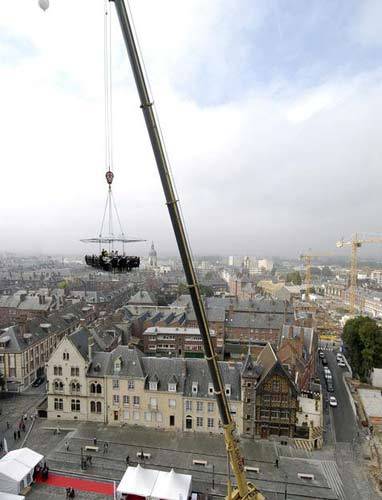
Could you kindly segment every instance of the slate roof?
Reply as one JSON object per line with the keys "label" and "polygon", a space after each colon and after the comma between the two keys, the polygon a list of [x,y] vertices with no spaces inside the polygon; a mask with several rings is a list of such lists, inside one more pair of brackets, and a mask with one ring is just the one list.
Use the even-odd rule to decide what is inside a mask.
{"label": "slate roof", "polygon": [[150,304],[154,305],[154,302],[150,295],[147,291],[140,291],[130,298],[128,304]]}

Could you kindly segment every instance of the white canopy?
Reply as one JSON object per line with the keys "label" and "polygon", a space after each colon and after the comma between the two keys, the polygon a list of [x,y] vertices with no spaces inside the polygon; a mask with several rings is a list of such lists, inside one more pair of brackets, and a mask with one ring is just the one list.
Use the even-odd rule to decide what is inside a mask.
{"label": "white canopy", "polygon": [[160,471],[157,478],[155,485],[151,493],[151,497],[163,500],[187,500],[191,492],[191,487],[192,475],[178,474],[173,469],[169,472]]}
{"label": "white canopy", "polygon": [[28,448],[23,448],[10,451],[0,460],[0,491],[8,493],[18,494],[21,491],[33,481],[33,473],[35,465],[42,461],[44,457],[41,455]]}
{"label": "white canopy", "polygon": [[159,473],[159,471],[150,469],[144,469],[138,463],[137,467],[128,467],[117,488],[117,493],[119,497],[123,494],[135,495],[145,497],[149,497],[153,488]]}
{"label": "white canopy", "polygon": [[30,469],[26,466],[20,463],[15,460],[5,460],[3,458],[0,462],[0,490],[7,493],[11,493],[18,494],[26,486],[31,482],[32,478],[30,474]]}
{"label": "white canopy", "polygon": [[9,451],[1,460],[0,462],[10,460],[15,460],[20,463],[26,466],[30,469],[33,468],[42,461],[44,457],[40,454],[28,448],[20,448],[22,449],[17,449]]}
{"label": "white canopy", "polygon": [[25,496],[20,495],[16,495],[9,493],[4,493],[0,492],[0,500],[25,500]]}

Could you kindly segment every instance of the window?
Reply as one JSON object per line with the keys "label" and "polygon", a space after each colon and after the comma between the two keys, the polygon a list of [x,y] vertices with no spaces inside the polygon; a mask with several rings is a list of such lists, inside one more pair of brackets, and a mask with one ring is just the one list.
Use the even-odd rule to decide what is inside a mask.
{"label": "window", "polygon": [[114,361],[114,373],[119,373],[121,369],[121,359],[119,358]]}
{"label": "window", "polygon": [[77,382],[72,382],[71,385],[71,392],[78,392],[76,393],[80,392],[81,388],[80,384]]}
{"label": "window", "polygon": [[71,376],[79,376],[79,368],[77,367],[71,367]]}
{"label": "window", "polygon": [[90,404],[90,409],[91,413],[95,413],[96,409],[96,406],[95,401],[91,401]]}
{"label": "window", "polygon": [[71,411],[78,412],[80,411],[80,400],[76,399],[77,400],[73,399],[71,401]]}
{"label": "window", "polygon": [[151,413],[149,412],[144,412],[144,417],[145,421],[150,422],[151,420]]}
{"label": "window", "polygon": [[169,425],[171,426],[175,426],[175,415],[170,415],[169,420]]}
{"label": "window", "polygon": [[267,395],[263,395],[263,404],[268,405],[269,405],[271,400],[271,397],[268,393]]}
{"label": "window", "polygon": [[112,388],[114,389],[118,389],[119,387],[119,380],[117,379],[113,379],[112,382]]}
{"label": "window", "polygon": [[57,375],[61,376],[62,374],[62,367],[60,366],[54,366],[54,375]]}
{"label": "window", "polygon": [[134,380],[129,380],[128,383],[128,388],[129,390],[133,390],[134,388]]}
{"label": "window", "polygon": [[214,404],[213,402],[209,402],[208,405],[207,410],[208,408],[208,412],[213,412],[214,410]]}
{"label": "window", "polygon": [[175,408],[176,406],[176,400],[174,399],[169,399],[168,402],[168,406],[171,408]]}
{"label": "window", "polygon": [[63,399],[61,398],[55,398],[54,401],[54,409],[57,410],[63,410]]}
{"label": "window", "polygon": [[284,402],[288,402],[288,394],[282,394],[281,397],[281,401]]}
{"label": "window", "polygon": [[203,427],[203,417],[197,417],[196,422],[196,426],[199,427]]}
{"label": "window", "polygon": [[155,398],[150,398],[150,408],[156,410],[158,407],[157,399]]}
{"label": "window", "polygon": [[155,381],[150,381],[149,384],[149,390],[152,391],[157,391],[158,385],[159,384]]}
{"label": "window", "polygon": [[119,395],[115,394],[113,396],[113,404],[119,404]]}
{"label": "window", "polygon": [[102,403],[99,401],[97,401],[96,404],[96,412],[98,413],[102,413]]}
{"label": "window", "polygon": [[280,381],[278,379],[274,379],[276,380],[273,380],[272,385],[272,390],[276,392],[280,390]]}
{"label": "window", "polygon": [[200,412],[203,411],[203,402],[201,401],[197,401],[196,406],[196,410]]}
{"label": "window", "polygon": [[124,412],[124,420],[128,420],[130,417],[130,411],[127,409],[125,409]]}
{"label": "window", "polygon": [[129,404],[130,400],[129,399],[129,395],[124,395],[123,398],[123,404],[125,405]]}
{"label": "window", "polygon": [[96,384],[96,393],[101,394],[102,392],[102,388],[101,384],[97,383],[99,384]]}
{"label": "window", "polygon": [[209,383],[208,386],[208,395],[211,396],[214,394],[213,384],[211,383]]}
{"label": "window", "polygon": [[232,385],[229,384],[225,385],[225,392],[226,396],[230,397],[231,395],[231,386]]}
{"label": "window", "polygon": [[281,410],[283,411],[280,411],[280,418],[283,419],[289,419],[289,411],[285,410]]}
{"label": "window", "polygon": [[276,403],[280,402],[280,394],[276,394],[272,395],[272,402]]}
{"label": "window", "polygon": [[54,381],[54,391],[57,391],[62,392],[64,389],[64,385],[62,381],[56,381],[58,380]]}
{"label": "window", "polygon": [[207,421],[207,427],[209,428],[213,428],[214,426],[214,418],[208,418]]}
{"label": "window", "polygon": [[139,411],[134,411],[133,414],[133,418],[134,420],[138,420],[140,419],[140,415]]}
{"label": "window", "polygon": [[260,418],[263,419],[268,419],[270,415],[270,414],[269,410],[260,410]]}
{"label": "window", "polygon": [[140,397],[138,396],[133,396],[133,404],[135,405],[139,405],[140,403]]}
{"label": "window", "polygon": [[185,403],[185,410],[188,411],[192,411],[192,401],[188,400],[186,400]]}
{"label": "window", "polygon": [[68,352],[64,352],[63,355],[63,360],[69,360],[69,354]]}
{"label": "window", "polygon": [[176,383],[169,383],[168,386],[168,391],[171,392],[176,392]]}
{"label": "window", "polygon": [[280,412],[276,410],[272,410],[271,413],[271,418],[274,419],[278,419],[280,414]]}
{"label": "window", "polygon": [[196,382],[192,382],[192,394],[195,395],[198,393],[198,383]]}

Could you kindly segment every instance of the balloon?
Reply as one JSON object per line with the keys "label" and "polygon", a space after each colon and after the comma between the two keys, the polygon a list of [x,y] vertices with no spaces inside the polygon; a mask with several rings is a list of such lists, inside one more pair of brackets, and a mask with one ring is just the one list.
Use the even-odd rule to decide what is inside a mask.
{"label": "balloon", "polygon": [[49,7],[49,0],[39,0],[39,5],[42,10],[46,11]]}

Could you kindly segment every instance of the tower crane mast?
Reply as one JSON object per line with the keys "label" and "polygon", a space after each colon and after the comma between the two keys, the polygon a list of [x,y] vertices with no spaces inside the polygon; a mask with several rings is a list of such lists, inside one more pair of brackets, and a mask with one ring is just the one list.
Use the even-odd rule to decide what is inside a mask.
{"label": "tower crane mast", "polygon": [[307,252],[307,253],[300,255],[300,259],[304,261],[305,263],[306,274],[305,274],[306,296],[306,301],[310,303],[310,296],[309,292],[312,287],[312,278],[311,269],[312,259],[316,258],[329,256],[331,255],[330,253],[326,254],[311,253],[311,251]]}
{"label": "tower crane mast", "polygon": [[351,258],[350,279],[349,304],[350,314],[354,315],[355,313],[356,296],[357,286],[358,260],[358,250],[363,244],[374,243],[382,243],[382,236],[368,237],[361,238],[356,232],[349,241],[344,241],[343,238],[336,243],[337,248],[341,248],[345,246],[351,246]]}

